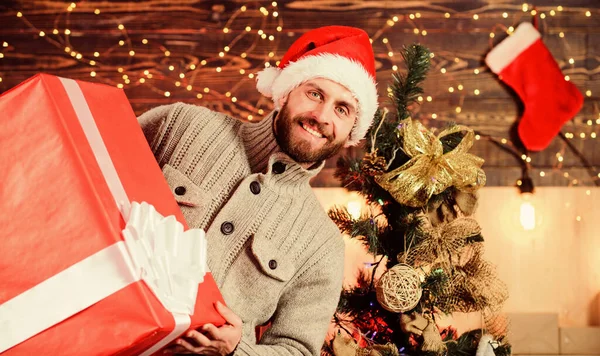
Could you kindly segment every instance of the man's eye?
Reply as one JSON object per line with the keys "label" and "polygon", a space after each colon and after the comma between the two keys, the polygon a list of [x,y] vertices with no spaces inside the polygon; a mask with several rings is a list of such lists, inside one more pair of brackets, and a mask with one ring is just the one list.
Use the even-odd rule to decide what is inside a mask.
{"label": "man's eye", "polygon": [[347,111],[342,107],[337,107],[337,110],[339,114],[343,115],[347,115]]}
{"label": "man's eye", "polygon": [[321,97],[320,93],[319,93],[315,91],[310,91],[309,94],[311,96],[314,98],[319,98]]}

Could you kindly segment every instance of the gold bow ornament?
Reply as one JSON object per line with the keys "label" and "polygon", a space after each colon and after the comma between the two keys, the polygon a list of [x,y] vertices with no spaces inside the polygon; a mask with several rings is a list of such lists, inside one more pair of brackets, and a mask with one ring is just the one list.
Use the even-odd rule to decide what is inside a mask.
{"label": "gold bow ornament", "polygon": [[[411,158],[407,163],[391,171],[375,177],[376,182],[393,196],[400,203],[412,207],[421,207],[427,204],[432,195],[439,194],[449,187],[454,186],[462,191],[473,192],[485,185],[486,179],[485,174],[481,167],[484,163],[484,159],[466,152],[472,147],[474,140],[474,131],[462,125],[456,125],[441,132],[437,137],[419,122],[409,118],[400,122],[399,133],[403,138],[403,151]],[[451,151],[444,153],[441,138],[462,131],[467,132],[459,144]]]}

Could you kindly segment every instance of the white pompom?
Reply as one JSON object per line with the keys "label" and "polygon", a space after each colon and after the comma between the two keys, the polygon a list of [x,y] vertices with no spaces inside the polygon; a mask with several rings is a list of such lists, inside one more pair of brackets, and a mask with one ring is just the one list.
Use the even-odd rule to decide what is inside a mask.
{"label": "white pompom", "polygon": [[276,79],[280,74],[280,70],[275,67],[268,67],[261,71],[257,75],[257,83],[256,87],[260,93],[267,97],[272,97],[272,90],[273,84]]}
{"label": "white pompom", "polygon": [[484,334],[481,338],[478,344],[477,350],[476,352],[476,356],[495,356],[495,353],[493,347],[491,343],[494,341],[493,336],[489,334]]}

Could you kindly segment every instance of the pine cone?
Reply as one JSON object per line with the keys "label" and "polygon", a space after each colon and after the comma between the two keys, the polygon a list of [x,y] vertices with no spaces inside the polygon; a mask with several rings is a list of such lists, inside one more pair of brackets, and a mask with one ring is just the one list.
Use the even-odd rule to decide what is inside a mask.
{"label": "pine cone", "polygon": [[384,173],[387,165],[385,158],[377,155],[378,151],[377,149],[372,152],[366,153],[362,160],[361,165],[361,170],[367,174],[367,175],[374,176]]}

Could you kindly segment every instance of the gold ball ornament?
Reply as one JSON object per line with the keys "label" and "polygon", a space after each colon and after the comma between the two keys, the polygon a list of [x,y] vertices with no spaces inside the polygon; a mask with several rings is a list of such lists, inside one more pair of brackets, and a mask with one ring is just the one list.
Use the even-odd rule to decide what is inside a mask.
{"label": "gold ball ornament", "polygon": [[377,299],[383,308],[389,311],[398,313],[412,310],[419,302],[422,296],[421,279],[417,271],[409,265],[403,264],[399,264],[394,266],[384,273],[377,282],[376,291]]}

